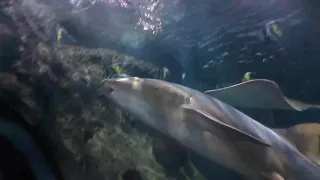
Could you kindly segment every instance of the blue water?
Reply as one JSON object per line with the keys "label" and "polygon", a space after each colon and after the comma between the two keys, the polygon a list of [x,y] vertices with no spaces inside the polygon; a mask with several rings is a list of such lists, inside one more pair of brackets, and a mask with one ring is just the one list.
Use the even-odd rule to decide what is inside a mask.
{"label": "blue water", "polygon": [[[305,73],[318,74],[316,70],[319,66],[315,57],[319,51],[320,45],[318,40],[313,36],[318,35],[319,27],[315,12],[312,8],[311,1],[275,0],[259,1],[247,0],[236,0],[216,1],[202,0],[198,1],[184,0],[171,1],[167,0],[129,0],[123,1],[99,0],[92,7],[85,11],[87,22],[97,21],[96,26],[101,26],[105,28],[114,28],[120,32],[112,37],[120,40],[110,46],[124,53],[133,55],[138,58],[149,61],[161,66],[167,66],[174,73],[171,80],[201,90],[241,81],[243,74],[248,71],[257,72],[258,77],[273,79],[286,86],[291,81],[295,80],[304,86]],[[283,29],[284,36],[279,42],[266,42],[259,40],[258,34],[269,21],[283,19],[287,20]],[[302,91],[298,93],[288,92],[292,96],[302,96],[306,99],[314,100],[303,95]],[[315,79],[308,77],[308,81],[313,84],[317,83]],[[181,76],[184,71],[187,77],[182,81]],[[97,4],[105,6],[106,12],[102,7],[96,8]],[[306,65],[309,70],[299,68]],[[307,91],[314,94],[311,89]],[[100,25],[104,23],[109,26]],[[104,43],[98,45],[103,47]],[[284,68],[275,68],[280,66]]]}
{"label": "blue water", "polygon": [[[320,65],[319,61],[320,49],[320,32],[319,15],[313,0],[174,0],[95,0],[92,4],[82,1],[56,0],[45,0],[46,3],[51,3],[74,18],[76,23],[60,22],[77,40],[78,45],[93,48],[100,47],[114,49],[118,51],[155,64],[160,67],[168,67],[171,73],[169,81],[181,84],[199,90],[207,90],[240,82],[245,72],[255,72],[257,78],[266,78],[276,81],[280,86],[287,96],[310,102],[320,102],[320,98],[318,94],[320,87]],[[208,179],[219,179],[228,176],[228,180],[240,180],[239,176],[204,159],[191,152],[191,160]],[[274,126],[283,127],[303,122],[317,121],[319,112],[289,113],[274,111],[274,117],[276,117]],[[280,26],[283,36],[276,41],[264,40],[260,33],[265,31],[265,25],[269,22],[283,19],[287,22]],[[39,19],[44,18],[42,27],[48,36],[55,33],[54,26],[47,21],[51,14],[43,15],[48,11],[37,11],[37,7],[33,7],[33,0],[26,0],[34,10],[34,16]],[[45,177],[51,177],[51,173],[48,169],[48,174],[44,174]],[[41,155],[38,160],[42,161]],[[185,73],[185,78],[181,77]]]}
{"label": "blue water", "polygon": [[16,149],[17,150],[23,154],[32,172],[36,179],[37,180],[57,180],[57,177],[56,177],[48,163],[44,157],[43,153],[38,149],[37,145],[32,138],[23,128],[16,124],[2,119],[0,119],[0,135],[3,136],[9,140],[13,144]]}

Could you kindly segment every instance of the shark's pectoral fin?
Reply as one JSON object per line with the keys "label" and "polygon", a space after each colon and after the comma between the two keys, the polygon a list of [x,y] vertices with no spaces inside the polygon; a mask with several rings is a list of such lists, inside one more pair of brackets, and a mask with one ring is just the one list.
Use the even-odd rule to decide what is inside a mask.
{"label": "shark's pectoral fin", "polygon": [[319,155],[316,155],[316,156],[312,154],[310,155],[307,154],[306,156],[315,163],[319,165],[320,167],[320,159]]}
{"label": "shark's pectoral fin", "polygon": [[302,111],[311,108],[320,108],[320,105],[313,104],[309,104],[299,101],[288,98],[285,96],[277,84],[273,81],[265,79],[255,79],[223,88],[211,90],[206,91],[205,93],[226,103],[232,106],[243,108],[250,108],[273,109],[282,109]]}
{"label": "shark's pectoral fin", "polygon": [[286,180],[279,174],[274,172],[272,173],[271,173],[270,177],[267,179],[272,180]]}
{"label": "shark's pectoral fin", "polygon": [[284,138],[294,146],[303,154],[316,163],[320,165],[320,123],[302,123],[304,124],[299,124],[286,129],[273,129],[273,130]]}
{"label": "shark's pectoral fin", "polygon": [[220,130],[232,141],[239,142],[243,141],[248,142],[255,144],[271,147],[271,145],[258,138],[251,135],[236,128],[222,122],[207,114],[206,113],[187,104],[183,105],[182,108],[186,110],[186,113],[188,117],[190,117],[194,118],[194,123],[197,123],[197,125],[200,125],[203,129],[209,131],[209,132],[213,130],[210,127],[210,126]]}

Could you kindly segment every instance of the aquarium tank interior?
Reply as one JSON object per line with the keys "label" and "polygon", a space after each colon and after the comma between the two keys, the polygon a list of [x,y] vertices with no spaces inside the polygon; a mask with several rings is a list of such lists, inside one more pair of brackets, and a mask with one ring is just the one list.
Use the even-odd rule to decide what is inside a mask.
{"label": "aquarium tank interior", "polygon": [[320,46],[320,2],[316,0],[0,0],[0,179],[7,180],[202,180],[320,180]]}

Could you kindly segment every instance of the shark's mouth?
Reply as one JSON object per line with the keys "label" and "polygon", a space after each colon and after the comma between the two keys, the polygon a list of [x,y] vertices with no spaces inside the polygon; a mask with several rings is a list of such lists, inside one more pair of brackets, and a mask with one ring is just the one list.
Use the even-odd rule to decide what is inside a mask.
{"label": "shark's mouth", "polygon": [[100,93],[105,97],[110,100],[112,95],[115,93],[115,89],[109,86],[104,85],[104,87],[103,85],[100,89]]}
{"label": "shark's mouth", "polygon": [[114,88],[110,87],[105,87],[104,89],[105,93],[111,94],[111,93],[115,92]]}
{"label": "shark's mouth", "polygon": [[100,84],[100,90],[101,94],[102,94],[106,97],[108,98],[114,91],[115,93],[115,89],[110,85],[109,86],[107,80],[109,79],[104,79]]}

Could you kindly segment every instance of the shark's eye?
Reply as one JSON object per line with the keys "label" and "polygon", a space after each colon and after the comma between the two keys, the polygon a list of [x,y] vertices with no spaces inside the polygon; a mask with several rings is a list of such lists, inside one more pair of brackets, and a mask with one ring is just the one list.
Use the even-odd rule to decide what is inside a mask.
{"label": "shark's eye", "polygon": [[105,87],[104,89],[105,93],[110,93],[114,92],[114,88],[110,87]]}

